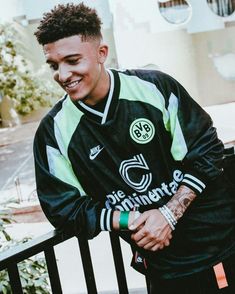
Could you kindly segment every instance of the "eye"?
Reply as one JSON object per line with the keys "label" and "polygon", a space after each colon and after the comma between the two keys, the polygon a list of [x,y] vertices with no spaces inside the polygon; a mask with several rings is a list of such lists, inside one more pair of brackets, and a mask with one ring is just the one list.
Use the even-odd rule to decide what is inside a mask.
{"label": "eye", "polygon": [[49,66],[52,71],[54,71],[58,70],[58,65],[54,63],[50,63]]}
{"label": "eye", "polygon": [[73,65],[74,65],[78,64],[80,59],[78,58],[74,58],[76,59],[69,59],[67,60],[68,64]]}

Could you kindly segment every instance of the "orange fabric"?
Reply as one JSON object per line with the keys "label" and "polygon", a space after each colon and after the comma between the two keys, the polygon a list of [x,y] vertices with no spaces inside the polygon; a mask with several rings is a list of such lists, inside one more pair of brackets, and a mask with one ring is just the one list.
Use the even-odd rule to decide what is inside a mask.
{"label": "orange fabric", "polygon": [[218,286],[219,290],[220,289],[224,288],[228,286],[228,282],[227,281],[226,276],[223,265],[224,264],[220,263],[218,264],[213,267],[215,274]]}

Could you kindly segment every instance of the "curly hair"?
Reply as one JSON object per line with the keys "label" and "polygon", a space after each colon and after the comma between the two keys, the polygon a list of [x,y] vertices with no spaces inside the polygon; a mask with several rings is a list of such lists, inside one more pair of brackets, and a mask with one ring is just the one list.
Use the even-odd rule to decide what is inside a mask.
{"label": "curly hair", "polygon": [[41,20],[36,32],[34,34],[38,40],[39,44],[43,45],[54,42],[60,39],[76,35],[80,35],[84,41],[88,38],[102,38],[101,29],[102,24],[101,20],[97,14],[96,10],[88,7],[81,3],[77,5],[69,3],[65,5],[60,4],[54,7],[50,12],[44,13],[42,20]]}

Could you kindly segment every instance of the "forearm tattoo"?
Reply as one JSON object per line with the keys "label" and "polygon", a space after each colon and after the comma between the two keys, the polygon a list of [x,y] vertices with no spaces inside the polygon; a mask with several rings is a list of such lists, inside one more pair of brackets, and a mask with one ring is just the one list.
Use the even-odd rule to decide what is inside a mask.
{"label": "forearm tattoo", "polygon": [[182,217],[185,211],[190,204],[195,198],[196,196],[195,192],[186,186],[183,186],[182,184],[176,193],[166,205],[171,210],[175,217],[177,221]]}

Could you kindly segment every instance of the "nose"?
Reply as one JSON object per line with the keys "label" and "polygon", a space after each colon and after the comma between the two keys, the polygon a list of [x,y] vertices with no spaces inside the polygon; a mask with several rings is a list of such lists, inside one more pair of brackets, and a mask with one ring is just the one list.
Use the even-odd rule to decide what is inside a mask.
{"label": "nose", "polygon": [[72,74],[68,67],[65,66],[67,65],[60,65],[57,72],[56,80],[57,80],[61,83],[63,83],[67,81],[68,81],[68,80],[71,76]]}

